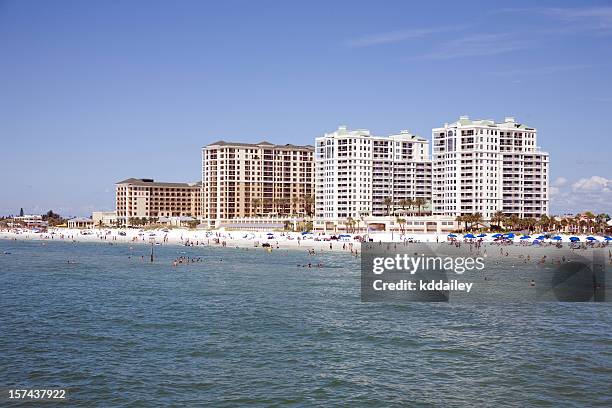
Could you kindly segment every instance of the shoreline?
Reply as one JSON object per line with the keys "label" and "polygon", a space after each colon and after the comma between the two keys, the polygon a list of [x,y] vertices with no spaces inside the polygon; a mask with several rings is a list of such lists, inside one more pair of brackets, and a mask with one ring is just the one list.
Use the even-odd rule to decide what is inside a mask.
{"label": "shoreline", "polygon": [[[262,232],[240,231],[209,231],[181,229],[182,228],[146,230],[109,228],[91,229],[50,228],[48,232],[36,233],[26,229],[0,229],[0,239],[6,240],[29,241],[85,242],[136,245],[167,245],[220,248],[276,250],[289,250],[321,252],[343,252],[356,256],[361,253],[361,242],[353,238],[361,234],[342,234],[338,240],[329,240],[331,235],[322,233],[306,234],[294,232],[284,232],[270,231]],[[406,242],[433,243],[449,243],[448,233],[417,233],[405,234],[385,232],[374,232],[367,235],[374,242],[389,242],[402,243]],[[523,247],[530,247],[534,238],[540,234],[534,234],[530,240],[521,240],[519,235],[512,240],[513,244]],[[558,234],[563,244],[569,243],[570,234]],[[489,243],[495,241],[490,233],[485,237],[481,238],[483,243]],[[587,235],[576,235],[580,240],[579,244],[587,244]],[[459,234],[455,234],[458,242],[471,242]],[[595,235],[598,244],[606,244],[602,236]],[[546,240],[545,245],[557,242]],[[608,241],[607,246],[611,245]]]}

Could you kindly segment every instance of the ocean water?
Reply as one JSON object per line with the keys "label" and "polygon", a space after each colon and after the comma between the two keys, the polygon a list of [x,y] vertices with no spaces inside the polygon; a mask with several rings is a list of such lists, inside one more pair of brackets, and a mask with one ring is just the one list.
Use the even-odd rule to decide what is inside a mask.
{"label": "ocean water", "polygon": [[[612,406],[612,307],[608,304],[541,303],[537,304],[464,305],[437,303],[390,304],[360,302],[360,259],[338,253],[309,256],[306,252],[155,246],[155,263],[147,263],[150,247],[83,243],[0,241],[0,386],[3,406],[30,405],[5,399],[9,388],[64,388],[69,399],[56,406],[322,406],[460,406],[469,404],[491,406]],[[201,257],[203,262],[172,267],[171,260],[179,256]],[[309,262],[324,264],[324,269],[296,267]]]}

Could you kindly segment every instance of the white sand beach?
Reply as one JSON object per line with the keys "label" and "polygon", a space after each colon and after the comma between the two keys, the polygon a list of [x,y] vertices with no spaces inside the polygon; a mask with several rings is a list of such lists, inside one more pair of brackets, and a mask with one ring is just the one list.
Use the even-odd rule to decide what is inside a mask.
{"label": "white sand beach", "polygon": [[[326,251],[342,251],[358,254],[361,248],[360,234],[338,234],[283,232],[274,231],[266,232],[238,231],[215,231],[193,230],[180,228],[147,230],[106,228],[84,229],[51,228],[46,232],[40,233],[25,229],[0,229],[0,239],[19,240],[94,242],[101,242],[131,244],[182,245],[247,248],[263,248],[267,250],[284,249]],[[375,242],[446,242],[450,239],[447,233],[417,233],[405,234],[385,232],[368,233],[367,238]],[[559,241],[569,243],[571,237],[578,237],[581,243],[593,242],[612,245],[601,236],[593,235],[594,240],[589,241],[587,235],[554,234],[560,237]],[[514,242],[529,246],[541,234],[535,233],[528,239],[518,234],[510,239]],[[479,233],[474,233],[475,239],[490,242],[494,240],[493,233],[479,238]],[[465,235],[458,233],[452,238],[462,241],[466,240]],[[552,242],[549,238],[543,242]]]}

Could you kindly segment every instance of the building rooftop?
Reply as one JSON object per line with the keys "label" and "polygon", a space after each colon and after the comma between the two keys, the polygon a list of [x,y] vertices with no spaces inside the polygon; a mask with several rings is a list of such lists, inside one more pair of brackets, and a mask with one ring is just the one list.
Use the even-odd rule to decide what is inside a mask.
{"label": "building rooftop", "polygon": [[506,117],[503,122],[496,122],[491,119],[478,119],[474,120],[470,119],[468,115],[461,115],[458,120],[452,123],[446,123],[444,127],[463,126],[479,126],[497,128],[513,129],[536,130],[533,128],[520,123],[517,123],[514,117]]}
{"label": "building rooftop", "polygon": [[154,186],[165,187],[196,187],[201,185],[201,181],[192,183],[187,183],[165,182],[155,182],[154,179],[149,179],[145,178],[141,179],[131,178],[115,183],[118,184],[125,184],[141,186],[149,186],[156,187]]}
{"label": "building rooftop", "polygon": [[428,141],[428,140],[420,136],[413,134],[408,130],[402,130],[398,133],[392,135],[386,136],[380,136],[371,134],[370,130],[366,129],[357,129],[351,130],[344,126],[339,126],[337,130],[333,132],[324,134],[324,138],[325,137],[348,136],[349,137],[361,136],[368,137],[384,139],[405,140]]}
{"label": "building rooftop", "polygon": [[229,142],[223,140],[218,141],[214,142],[207,145],[204,147],[219,146],[226,146],[249,147],[268,147],[276,149],[295,149],[312,150],[315,148],[310,145],[295,145],[291,144],[277,145],[271,143],[267,141],[263,141],[256,143]]}

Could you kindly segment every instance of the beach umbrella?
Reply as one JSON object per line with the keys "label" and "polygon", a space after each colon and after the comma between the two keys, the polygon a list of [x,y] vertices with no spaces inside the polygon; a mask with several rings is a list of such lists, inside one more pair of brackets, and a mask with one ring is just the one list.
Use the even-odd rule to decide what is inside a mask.
{"label": "beach umbrella", "polygon": [[605,236],[604,239],[606,241],[612,241],[612,237],[608,236]]}
{"label": "beach umbrella", "polygon": [[590,236],[586,238],[587,240],[592,241],[596,241],[598,240],[594,237]]}
{"label": "beach umbrella", "polygon": [[522,236],[520,239],[522,240],[528,239],[532,238],[528,235],[524,235],[526,236]]}
{"label": "beach umbrella", "polygon": [[562,238],[561,236],[555,236],[551,238],[551,239],[559,241],[563,239]]}
{"label": "beach umbrella", "polygon": [[472,234],[467,234],[463,236],[465,237],[464,238],[472,239],[476,237]]}
{"label": "beach umbrella", "polygon": [[487,236],[487,234],[482,233],[477,236],[478,238],[482,238]]}
{"label": "beach umbrella", "polygon": [[274,234],[270,232],[268,233],[266,234],[268,235],[274,235]]}
{"label": "beach umbrella", "polygon": [[506,239],[507,238],[511,238],[510,239],[515,237],[516,236],[512,233],[509,233],[505,234]]}
{"label": "beach umbrella", "polygon": [[491,236],[494,238],[498,238],[504,236],[500,233],[497,233]]}
{"label": "beach umbrella", "polygon": [[542,235],[539,236],[535,239],[539,240],[543,240],[547,238],[546,237]]}
{"label": "beach umbrella", "polygon": [[448,234],[448,237],[451,238],[455,238],[458,236],[454,234]]}
{"label": "beach umbrella", "polygon": [[535,239],[532,243],[532,245],[540,245],[541,243],[541,241],[536,239],[536,241]]}
{"label": "beach umbrella", "polygon": [[572,242],[575,242],[580,241],[580,238],[578,237],[571,237],[568,239]]}

